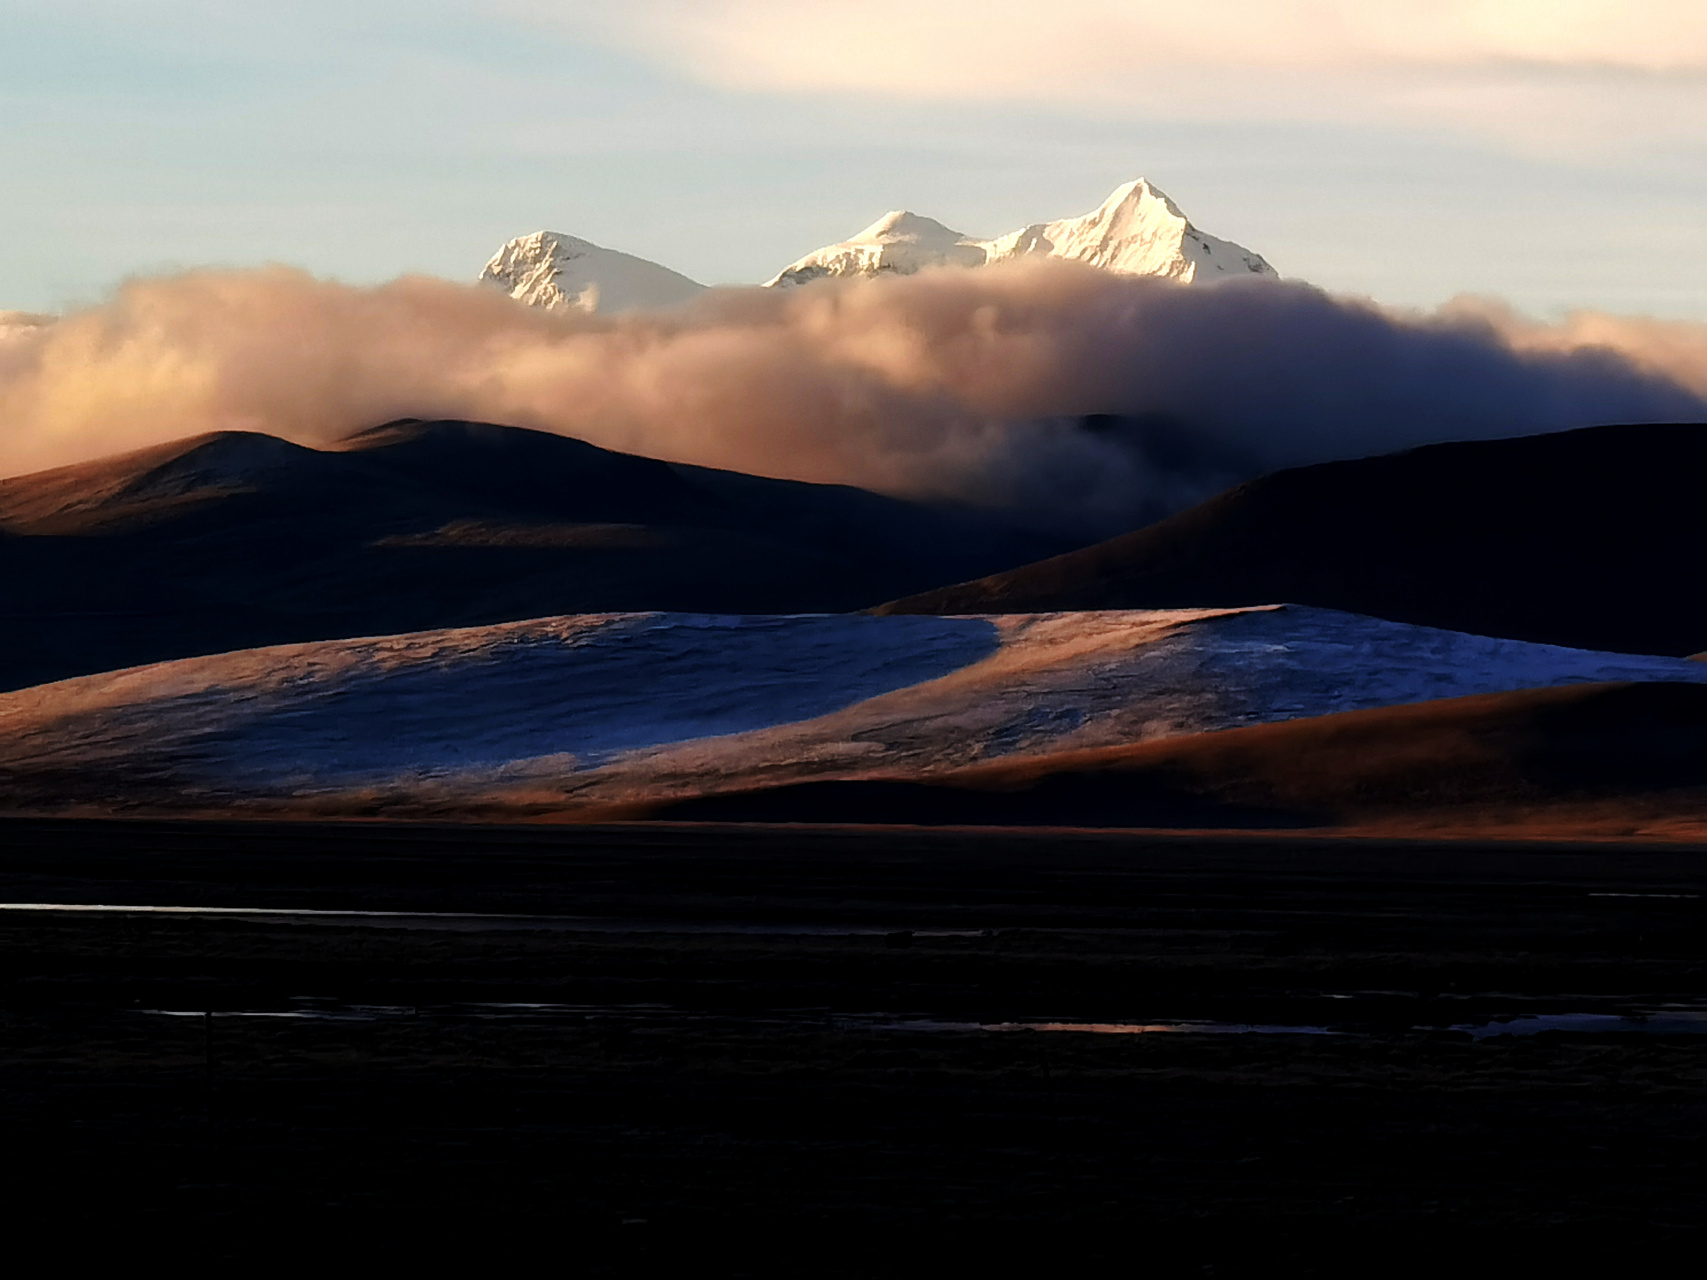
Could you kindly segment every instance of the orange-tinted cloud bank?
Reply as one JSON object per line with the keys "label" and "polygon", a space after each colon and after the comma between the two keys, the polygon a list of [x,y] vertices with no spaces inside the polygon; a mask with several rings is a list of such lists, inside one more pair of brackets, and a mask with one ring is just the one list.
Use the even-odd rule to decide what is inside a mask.
{"label": "orange-tinted cloud bank", "polygon": [[[358,289],[286,269],[200,273],[128,283],[109,303],[44,325],[20,321],[0,334],[0,474],[19,473],[214,429],[250,428],[317,445],[395,416],[463,417],[550,429],[616,449],[791,478],[852,483],[892,493],[1014,505],[1115,524],[1188,500],[1229,479],[1284,465],[1384,451],[1434,440],[1506,435],[1612,421],[1707,417],[1707,326],[1582,316],[1563,326],[1536,325],[1487,305],[1462,303],[1436,316],[1400,316],[1299,285],[1256,281],[1193,289],[1048,262],[867,281],[829,282],[791,291],[718,289],[684,310],[605,317],[534,312],[495,292],[419,277]],[[1163,448],[1105,424],[1089,430],[1078,419],[1089,414],[1139,415],[1166,425]]]}

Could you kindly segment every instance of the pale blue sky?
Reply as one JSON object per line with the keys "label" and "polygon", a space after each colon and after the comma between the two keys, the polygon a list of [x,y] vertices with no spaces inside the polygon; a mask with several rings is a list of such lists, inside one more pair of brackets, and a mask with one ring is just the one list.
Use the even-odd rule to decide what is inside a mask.
{"label": "pale blue sky", "polygon": [[1651,43],[1610,46],[1596,28],[1533,39],[1529,0],[1466,0],[1463,29],[1415,29],[1410,0],[1368,0],[1354,12],[1392,13],[1392,24],[1350,24],[1335,0],[1253,9],[1250,0],[1208,0],[1192,9],[1206,24],[1251,31],[1251,14],[1296,9],[1297,22],[1197,46],[1151,24],[1163,10],[1142,0],[1057,0],[1055,29],[1025,29],[1019,7],[986,0],[976,33],[960,0],[857,6],[877,29],[846,40],[847,5],[779,6],[768,0],[633,0],[623,7],[553,0],[243,3],[196,0],[0,0],[0,309],[50,310],[98,300],[127,274],[281,261],[356,283],[417,271],[469,280],[507,237],[545,226],[654,259],[709,283],[758,282],[803,252],[852,233],[890,208],[909,207],[981,237],[1090,209],[1118,183],[1142,174],[1170,193],[1202,228],[1262,252],[1285,274],[1396,304],[1432,305],[1462,291],[1499,295],[1540,316],[1578,307],[1707,319],[1707,43],[1687,4],[1625,0],[1621,14],[1661,24]]}

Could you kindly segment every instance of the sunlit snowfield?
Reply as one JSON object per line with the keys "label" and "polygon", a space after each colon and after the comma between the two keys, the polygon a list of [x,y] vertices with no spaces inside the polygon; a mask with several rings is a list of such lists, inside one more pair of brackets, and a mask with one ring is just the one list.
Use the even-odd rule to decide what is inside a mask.
{"label": "sunlit snowfield", "polygon": [[922,774],[983,760],[1143,740],[1370,707],[1590,680],[1707,680],[1707,665],[1667,658],[1589,652],[1402,625],[1320,609],[1287,606],[1236,610],[1120,611],[977,617],[598,615],[249,650],[67,680],[0,696],[0,769],[24,803],[329,804],[384,798],[436,805],[473,800],[576,808],[768,781],[878,773]]}

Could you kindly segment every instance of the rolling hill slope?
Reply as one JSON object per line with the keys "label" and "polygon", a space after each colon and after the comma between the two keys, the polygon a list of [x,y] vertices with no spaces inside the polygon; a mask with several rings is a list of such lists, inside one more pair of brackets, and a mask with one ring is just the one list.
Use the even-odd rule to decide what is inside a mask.
{"label": "rolling hill slope", "polygon": [[1156,741],[976,765],[926,779],[882,778],[806,782],[713,795],[645,808],[646,816],[687,821],[1170,827],[1368,827],[1409,830],[1465,828],[1531,834],[1683,835],[1698,840],[1707,828],[1707,690],[1697,684],[1609,683],[1497,693],[1354,711]]}
{"label": "rolling hill slope", "polygon": [[[1606,681],[1659,682],[1682,707],[1707,680],[1707,663],[1572,650],[1449,633],[1291,606],[1285,608],[950,617],[945,616],[601,614],[242,650],[102,673],[0,694],[0,810],[240,812],[286,814],[585,818],[639,811],[673,800],[780,784],[861,780],[848,814],[900,782],[951,781],[970,767],[1056,770],[1055,761],[1162,740],[1453,697]],[[1357,748],[1323,750],[1308,739],[1286,739],[1306,754],[1275,760],[1357,790]],[[1117,785],[1104,800],[1083,796],[1079,823],[1117,821],[1131,806]],[[1023,820],[1024,802],[993,796],[988,821]],[[1408,750],[1401,734],[1382,748],[1394,760]],[[1626,743],[1638,765],[1646,745]]]}
{"label": "rolling hill slope", "polygon": [[1452,630],[1593,649],[1683,655],[1707,649],[1707,598],[1698,589],[1697,559],[1707,540],[1707,505],[1700,500],[1700,477],[1707,472],[1707,425],[1610,426],[1498,441],[1436,445],[1396,454],[1283,471],[1245,484],[1145,529],[1015,570],[895,601],[879,613],[979,613],[1077,609],[1215,607],[1283,600]]}
{"label": "rolling hill slope", "polygon": [[758,613],[837,611],[1027,560],[1063,544],[958,509],[912,504],[845,487],[803,484],[688,467],[610,451],[548,433],[474,423],[404,421],[356,434],[335,450],[313,450],[257,433],[220,432],[101,461],[0,481],[1,689],[166,659],[276,643],[389,633],[571,613],[647,610]]}

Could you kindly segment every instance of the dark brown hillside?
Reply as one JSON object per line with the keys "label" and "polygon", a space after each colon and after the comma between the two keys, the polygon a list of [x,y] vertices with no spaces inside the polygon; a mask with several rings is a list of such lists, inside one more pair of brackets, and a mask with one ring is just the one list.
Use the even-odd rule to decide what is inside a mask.
{"label": "dark brown hillside", "polygon": [[1046,825],[1093,827],[1323,827],[1342,826],[1562,828],[1580,835],[1604,829],[1700,833],[1707,828],[1707,687],[1657,683],[1583,685],[1476,696],[1337,714],[1130,745],[1059,753],[976,766],[921,780],[895,778],[806,783],[701,797],[654,810],[647,815],[681,820],[948,825]]}
{"label": "dark brown hillside", "polygon": [[990,577],[897,600],[878,612],[961,613],[1295,602],[1449,629],[1588,648],[1685,656],[1707,648],[1707,595],[1700,590],[1702,549],[1707,546],[1707,425],[1612,426],[1498,441],[1438,445],[1386,456],[1288,470],[1245,484],[1141,531]]}
{"label": "dark brown hillside", "polygon": [[1031,560],[1063,544],[959,509],[905,502],[846,487],[795,483],[683,466],[610,451],[556,435],[488,424],[405,421],[361,433],[334,450],[309,449],[257,433],[219,432],[96,462],[0,481],[0,689],[148,662],[259,645],[485,623],[565,613],[646,610],[763,613],[843,611],[883,598]]}

